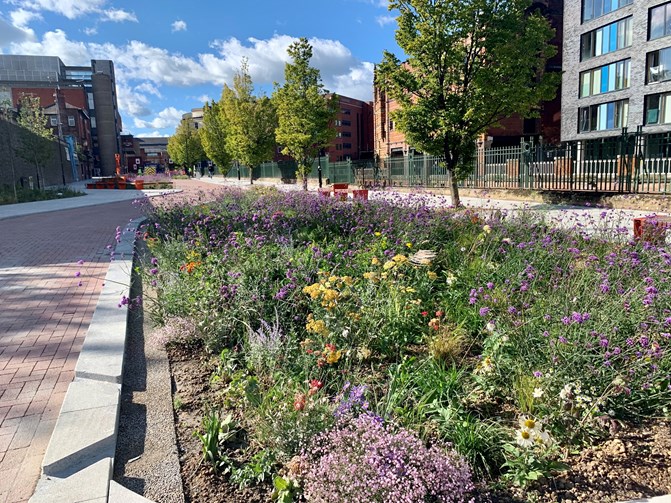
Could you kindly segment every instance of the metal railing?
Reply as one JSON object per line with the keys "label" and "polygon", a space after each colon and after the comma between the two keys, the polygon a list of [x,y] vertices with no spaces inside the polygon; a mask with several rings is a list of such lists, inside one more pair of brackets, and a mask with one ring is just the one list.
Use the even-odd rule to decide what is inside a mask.
{"label": "metal railing", "polygon": [[[628,133],[625,128],[620,136],[603,139],[565,143],[559,146],[551,146],[522,140],[519,145],[495,148],[478,148],[475,154],[471,174],[459,182],[459,186],[480,189],[521,189],[587,192],[656,194],[671,194],[671,134],[643,135],[640,126],[635,133]],[[448,188],[450,183],[446,166],[441,157],[408,154],[384,159],[329,162],[328,156],[315,160],[309,178],[315,180],[318,176],[318,167],[321,166],[323,181],[333,183],[352,183],[367,187]],[[294,183],[296,166],[293,161],[263,163],[254,169],[254,178],[272,178]],[[240,179],[249,179],[249,168],[240,166]],[[228,177],[237,177],[235,165],[228,173]]]}

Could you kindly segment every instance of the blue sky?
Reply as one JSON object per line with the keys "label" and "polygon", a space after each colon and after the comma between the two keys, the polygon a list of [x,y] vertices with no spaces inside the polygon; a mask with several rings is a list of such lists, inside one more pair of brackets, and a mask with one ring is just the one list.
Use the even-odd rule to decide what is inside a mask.
{"label": "blue sky", "polygon": [[342,95],[372,101],[373,65],[381,60],[383,51],[389,50],[402,57],[394,39],[396,25],[394,12],[387,11],[388,0],[134,0],[0,0],[0,54],[58,55],[66,65],[89,65],[91,59],[112,59],[115,64],[119,103],[125,132],[140,136],[168,136],[172,134],[183,113],[200,106],[207,100],[219,99],[224,83],[232,84],[233,75],[239,68],[243,57],[247,57],[256,90],[271,95],[273,82],[282,82],[287,46],[299,37],[307,37],[313,47],[312,65],[319,69],[326,88]]}

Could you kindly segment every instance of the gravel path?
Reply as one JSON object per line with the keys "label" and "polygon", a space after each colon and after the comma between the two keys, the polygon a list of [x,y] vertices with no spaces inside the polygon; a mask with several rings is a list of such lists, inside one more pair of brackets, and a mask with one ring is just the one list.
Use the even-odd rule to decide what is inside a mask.
{"label": "gravel path", "polygon": [[[144,319],[142,309],[130,310],[122,392],[120,424],[114,470],[114,480],[129,489],[153,501],[163,503],[184,503],[174,425],[171,391],[171,379],[168,360],[164,349],[152,344],[146,336],[152,328]],[[135,275],[131,299],[141,293],[140,279]]]}

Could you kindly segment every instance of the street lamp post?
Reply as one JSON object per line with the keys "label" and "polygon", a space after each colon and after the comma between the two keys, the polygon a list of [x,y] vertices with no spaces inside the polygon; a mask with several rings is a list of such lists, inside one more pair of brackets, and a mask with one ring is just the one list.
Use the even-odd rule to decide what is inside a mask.
{"label": "street lamp post", "polygon": [[322,174],[321,159],[322,149],[320,149],[318,153],[318,184],[319,188],[322,188]]}
{"label": "street lamp post", "polygon": [[66,185],[65,172],[63,166],[62,142],[63,140],[61,119],[60,112],[60,104],[58,98],[60,88],[58,83],[56,86],[56,91],[54,94],[56,108],[57,118],[58,145],[60,165],[62,177],[62,183],[64,187]]}

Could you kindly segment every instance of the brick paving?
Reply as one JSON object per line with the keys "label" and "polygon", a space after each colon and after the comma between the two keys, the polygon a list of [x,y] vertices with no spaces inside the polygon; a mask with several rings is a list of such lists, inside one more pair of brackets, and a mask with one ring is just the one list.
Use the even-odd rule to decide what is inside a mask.
{"label": "brick paving", "polygon": [[[40,475],[41,463],[68,387],[74,376],[75,366],[107,272],[117,227],[142,215],[142,211],[130,201],[120,202],[18,217],[0,220],[0,503],[28,502]],[[194,180],[184,180],[177,184],[185,192],[161,198],[162,203],[187,199],[197,199],[201,190],[210,193],[220,189]]]}

